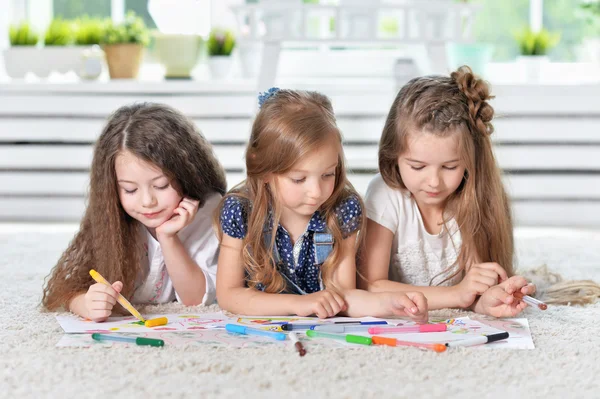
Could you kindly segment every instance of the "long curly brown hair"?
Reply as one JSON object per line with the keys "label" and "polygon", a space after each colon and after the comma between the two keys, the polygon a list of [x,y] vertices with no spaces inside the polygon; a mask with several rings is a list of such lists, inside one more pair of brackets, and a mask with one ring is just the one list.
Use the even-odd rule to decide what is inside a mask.
{"label": "long curly brown hair", "polygon": [[141,245],[138,230],[139,223],[125,212],[120,203],[115,168],[115,158],[123,151],[128,151],[139,158],[160,168],[182,195],[200,201],[201,208],[206,198],[214,192],[224,194],[226,190],[226,181],[224,169],[216,158],[209,143],[191,121],[177,110],[163,104],[147,103],[138,103],[119,108],[111,115],[95,145],[90,177],[88,204],[78,232],[47,278],[43,293],[42,305],[50,311],[66,306],[74,296],[86,292],[89,286],[94,283],[89,274],[89,270],[94,268],[109,281],[123,281],[122,294],[127,298],[131,297],[138,279],[144,277],[139,258]]}
{"label": "long curly brown hair", "polygon": [[442,138],[459,131],[459,149],[461,160],[466,167],[463,181],[455,192],[449,197],[445,211],[446,219],[455,218],[461,232],[462,244],[459,255],[457,271],[445,281],[462,272],[472,261],[496,262],[504,268],[510,277],[513,273],[513,261],[514,251],[512,218],[509,200],[502,182],[501,173],[494,156],[491,135],[494,129],[491,123],[495,111],[488,102],[491,98],[489,85],[473,74],[469,67],[463,66],[448,76],[431,76],[415,78],[406,84],[399,92],[390,109],[379,145],[379,169],[383,179],[388,186],[398,189],[406,189],[401,177],[398,165],[398,156],[408,149],[408,135],[425,130]]}
{"label": "long curly brown hair", "polygon": [[[251,135],[246,151],[247,179],[231,190],[229,194],[242,199],[248,219],[247,233],[243,241],[243,261],[247,274],[247,285],[253,288],[260,282],[265,286],[265,291],[273,293],[280,292],[285,288],[285,283],[278,271],[273,257],[274,233],[269,244],[264,243],[264,229],[267,219],[271,222],[272,231],[276,231],[282,213],[275,194],[264,181],[271,174],[285,174],[303,157],[324,145],[329,145],[333,142],[339,149],[338,162],[335,173],[335,186],[332,194],[320,209],[335,243],[330,255],[321,267],[322,278],[325,286],[335,289],[332,279],[333,273],[341,260],[341,246],[336,244],[342,242],[343,237],[334,209],[346,198],[353,196],[362,204],[360,197],[347,179],[341,133],[337,126],[331,102],[327,97],[317,92],[288,90],[280,90],[263,104],[253,124]],[[221,239],[223,234],[217,214],[215,220]],[[360,249],[364,234],[360,233],[357,245]],[[359,229],[365,225],[363,212],[359,225]],[[226,197],[221,201],[221,210]]]}

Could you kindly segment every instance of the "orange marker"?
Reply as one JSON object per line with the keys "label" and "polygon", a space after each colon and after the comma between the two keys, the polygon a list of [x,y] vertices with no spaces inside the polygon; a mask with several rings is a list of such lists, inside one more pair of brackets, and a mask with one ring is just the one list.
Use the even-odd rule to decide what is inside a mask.
{"label": "orange marker", "polygon": [[446,351],[446,345],[437,343],[433,344],[420,343],[405,341],[401,341],[394,338],[385,337],[379,336],[372,336],[372,343],[377,345],[398,346],[411,346],[420,348],[429,349],[439,353]]}
{"label": "orange marker", "polygon": [[165,325],[168,323],[168,319],[165,317],[159,317],[161,318],[157,318],[148,320],[145,321],[145,327],[152,327]]}

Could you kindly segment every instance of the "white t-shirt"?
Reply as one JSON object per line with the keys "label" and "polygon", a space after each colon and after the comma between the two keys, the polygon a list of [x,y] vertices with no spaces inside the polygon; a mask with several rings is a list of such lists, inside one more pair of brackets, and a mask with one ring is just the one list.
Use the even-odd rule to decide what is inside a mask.
{"label": "white t-shirt", "polygon": [[456,262],[461,244],[461,236],[454,219],[448,221],[439,234],[433,235],[427,232],[416,202],[408,190],[393,189],[386,185],[379,173],[373,178],[368,187],[365,200],[368,218],[393,232],[394,236],[391,251],[389,270],[389,278],[394,281],[417,286],[441,285],[450,286],[454,285],[461,281],[462,277],[461,272],[442,284],[439,283],[455,272],[458,265],[451,266]]}
{"label": "white t-shirt", "polygon": [[[203,207],[199,209],[193,221],[181,230],[177,234],[185,248],[191,257],[204,272],[206,280],[206,292],[201,303],[207,305],[215,301],[216,293],[216,277],[219,243],[212,226],[213,216],[222,196],[216,192],[207,198]],[[166,266],[160,244],[150,233],[145,226],[140,224],[140,232],[144,246],[141,259],[143,266],[148,271],[146,280],[138,285],[133,295],[132,302],[137,303],[163,303],[181,300],[175,291]]]}

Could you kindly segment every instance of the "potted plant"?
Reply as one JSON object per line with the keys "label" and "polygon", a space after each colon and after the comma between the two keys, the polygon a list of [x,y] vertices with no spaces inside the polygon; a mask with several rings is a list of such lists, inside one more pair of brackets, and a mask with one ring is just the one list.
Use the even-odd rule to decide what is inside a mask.
{"label": "potted plant", "polygon": [[130,11],[126,16],[124,21],[120,24],[108,23],[105,28],[102,41],[104,53],[105,52],[111,79],[122,78],[136,78],[138,74],[142,58],[144,46],[148,44],[149,40],[148,30],[145,25],[143,20]]}
{"label": "potted plant", "polygon": [[217,28],[211,30],[207,43],[207,47],[209,56],[208,63],[212,76],[217,79],[225,78],[230,72],[232,61],[231,55],[236,43],[234,34],[229,30]]}
{"label": "potted plant", "polygon": [[71,21],[64,20],[60,18],[57,18],[52,20],[45,32],[44,37],[44,47],[38,50],[39,54],[39,65],[36,69],[36,74],[41,77],[46,77],[53,71],[57,71],[61,73],[66,73],[77,68],[80,62],[81,53],[81,49],[73,47],[75,28],[75,24]]}
{"label": "potted plant", "polygon": [[526,82],[536,82],[540,80],[542,65],[548,62],[547,52],[556,45],[560,39],[560,35],[556,33],[552,33],[544,29],[534,32],[530,28],[526,28],[515,34],[515,38],[519,47],[519,53],[518,62],[522,64],[525,75]]}
{"label": "potted plant", "polygon": [[20,24],[9,26],[9,39],[11,47],[4,51],[5,68],[8,75],[13,78],[23,78],[28,71],[37,64],[37,50],[35,47],[39,39],[39,35],[26,21]]}

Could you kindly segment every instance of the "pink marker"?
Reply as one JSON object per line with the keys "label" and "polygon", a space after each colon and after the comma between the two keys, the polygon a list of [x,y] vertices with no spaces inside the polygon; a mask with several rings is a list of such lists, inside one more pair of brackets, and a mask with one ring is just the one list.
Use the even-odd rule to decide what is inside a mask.
{"label": "pink marker", "polygon": [[447,325],[442,323],[437,324],[428,324],[412,326],[386,327],[373,327],[368,329],[368,334],[393,333],[414,333],[437,332],[442,332],[447,331]]}

